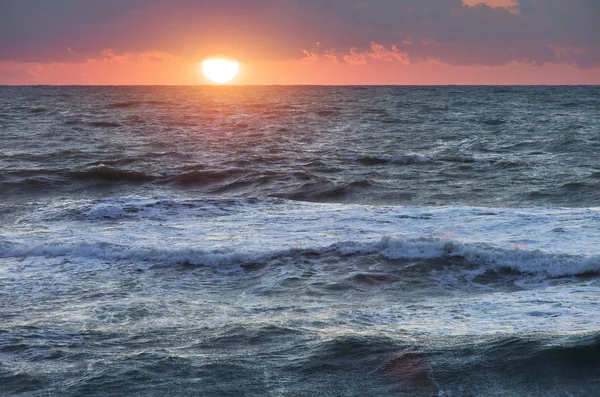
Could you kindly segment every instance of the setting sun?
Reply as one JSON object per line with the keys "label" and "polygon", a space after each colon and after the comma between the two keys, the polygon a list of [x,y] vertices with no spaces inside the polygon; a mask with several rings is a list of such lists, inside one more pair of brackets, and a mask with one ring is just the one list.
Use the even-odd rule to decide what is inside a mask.
{"label": "setting sun", "polygon": [[205,76],[212,81],[218,84],[222,84],[227,82],[233,79],[237,75],[239,68],[238,62],[229,60],[219,59],[207,59],[202,64],[202,69]]}

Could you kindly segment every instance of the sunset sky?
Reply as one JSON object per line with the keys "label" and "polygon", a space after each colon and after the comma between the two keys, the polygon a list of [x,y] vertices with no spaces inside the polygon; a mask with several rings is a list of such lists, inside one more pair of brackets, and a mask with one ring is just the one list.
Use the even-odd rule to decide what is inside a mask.
{"label": "sunset sky", "polygon": [[198,68],[202,60],[216,55],[240,61],[240,73],[230,84],[600,84],[600,0],[125,0],[0,0],[0,84],[209,84]]}

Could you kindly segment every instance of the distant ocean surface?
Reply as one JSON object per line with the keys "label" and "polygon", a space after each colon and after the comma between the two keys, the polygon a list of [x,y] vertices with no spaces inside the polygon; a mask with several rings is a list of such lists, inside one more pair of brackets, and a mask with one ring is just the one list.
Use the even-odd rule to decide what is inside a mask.
{"label": "distant ocean surface", "polygon": [[600,87],[0,87],[0,395],[6,396],[596,396],[600,391]]}

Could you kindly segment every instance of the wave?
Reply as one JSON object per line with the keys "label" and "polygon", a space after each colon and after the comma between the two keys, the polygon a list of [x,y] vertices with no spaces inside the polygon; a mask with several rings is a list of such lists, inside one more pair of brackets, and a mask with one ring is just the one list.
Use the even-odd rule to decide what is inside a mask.
{"label": "wave", "polygon": [[87,184],[112,182],[119,183],[124,182],[137,183],[150,182],[159,179],[161,176],[139,171],[114,167],[113,165],[121,164],[126,165],[134,163],[140,159],[133,158],[127,158],[123,159],[103,162],[94,162],[83,168],[74,170],[65,168],[47,169],[21,169],[5,170],[0,177],[0,188],[9,186],[13,188],[19,188],[26,189],[36,185],[36,188],[56,188],[60,187],[71,188],[75,188],[74,182]]}
{"label": "wave", "polygon": [[365,179],[338,181],[306,171],[284,170],[259,170],[248,168],[204,169],[199,165],[177,170],[139,170],[128,167],[145,160],[133,157],[114,160],[90,162],[82,169],[47,169],[9,170],[0,176],[0,189],[38,193],[46,189],[71,189],[81,187],[91,188],[95,186],[102,188],[109,184],[149,184],[168,185],[185,189],[198,189],[209,195],[244,195],[248,197],[264,196],[304,201],[328,202],[363,194],[371,189],[381,187],[377,182]]}
{"label": "wave", "polygon": [[[593,382],[581,382],[582,379],[595,379],[599,376],[598,357],[600,350],[600,340],[597,331],[583,334],[563,335],[539,333],[524,334],[512,336],[503,335],[489,339],[481,338],[477,341],[461,338],[463,344],[443,349],[435,353],[423,352],[418,356],[429,364],[431,378],[438,385],[442,385],[450,393],[441,395],[454,395],[447,389],[452,388],[461,395],[470,388],[477,394],[490,395],[497,395],[499,389],[504,389],[502,395],[554,395],[550,390],[565,396],[595,394]],[[483,369],[483,376],[471,376]],[[545,390],[539,390],[543,383]]]}
{"label": "wave", "polygon": [[0,247],[0,257],[6,258],[19,257],[66,257],[66,256],[114,261],[131,260],[156,263],[162,265],[176,264],[217,267],[221,266],[249,264],[258,261],[264,261],[276,256],[278,253],[256,255],[241,253],[208,252],[200,250],[188,249],[182,249],[136,248],[105,243],[58,244],[37,245],[30,247]]}
{"label": "wave", "polygon": [[386,154],[382,155],[367,155],[359,157],[357,161],[365,165],[373,165],[384,164],[388,163],[405,165],[410,164],[416,164],[425,163],[431,160],[421,154],[392,155]]}
{"label": "wave", "polygon": [[[535,333],[512,336],[506,335],[483,337],[462,337],[429,339],[422,342],[402,338],[359,334],[338,336],[316,342],[318,346],[307,355],[293,364],[294,370],[313,374],[331,371],[331,363],[335,362],[346,374],[357,368],[371,368],[410,395],[445,396],[460,395],[553,395],[548,390],[577,390],[572,394],[564,392],[559,395],[587,395],[595,387],[588,382],[572,382],[583,379],[596,379],[599,373],[597,358],[600,351],[600,340],[596,332],[584,336],[558,335]],[[545,385],[546,390],[540,391],[540,384]]]}
{"label": "wave", "polygon": [[429,157],[422,154],[402,154],[398,155],[384,154],[382,155],[365,155],[359,157],[355,160],[364,165],[370,165],[393,164],[401,165],[420,164],[436,161],[460,163],[495,163],[501,160],[497,158],[482,158],[465,155],[450,155],[434,157],[429,156]]}
{"label": "wave", "polygon": [[118,102],[110,104],[107,105],[108,108],[121,109],[125,108],[129,108],[137,106],[143,103],[142,101],[125,101],[123,102]]}
{"label": "wave", "polygon": [[69,176],[78,179],[90,180],[91,179],[107,181],[124,182],[146,182],[156,180],[155,176],[143,172],[118,169],[108,165],[101,164],[99,165],[90,167],[84,170],[69,172]]}
{"label": "wave", "polygon": [[[448,162],[463,163],[495,163],[501,160],[497,158],[483,158],[465,155],[451,155],[447,156],[441,156],[436,160]],[[508,163],[510,162],[505,162]]]}
{"label": "wave", "polygon": [[402,260],[415,261],[440,258],[451,260],[453,264],[475,266],[499,271],[508,270],[525,274],[558,277],[592,274],[600,274],[600,255],[591,256],[551,253],[538,250],[527,251],[521,248],[504,249],[483,243],[460,243],[452,240],[434,239],[401,239],[391,236],[386,236],[376,243],[342,242],[327,246],[306,248],[292,247],[287,249],[259,252],[251,252],[219,250],[210,251],[188,248],[177,249],[162,247],[149,247],[141,248],[104,242],[94,243],[53,243],[28,246],[6,242],[0,245],[0,257],[5,258],[48,257],[58,257],[69,256],[107,260],[130,260],[148,262],[163,265],[171,265],[178,264],[215,267],[237,265],[241,266],[267,262],[273,259],[291,257],[312,257],[323,255],[336,255],[340,258],[359,255],[373,255],[390,260]]}
{"label": "wave", "polygon": [[[93,222],[100,220],[122,220],[134,218],[140,219],[164,219],[179,214],[185,217],[189,217],[192,210],[194,216],[215,216],[228,214],[231,210],[268,201],[249,198],[244,199],[238,198],[225,199],[209,198],[180,200],[174,200],[169,198],[139,199],[124,198],[120,199],[101,200],[94,202],[92,206],[82,212],[76,211],[76,219],[82,219]],[[278,202],[270,199],[270,203]]]}
{"label": "wave", "polygon": [[230,178],[237,178],[248,175],[252,171],[238,168],[231,168],[233,169],[219,170],[196,170],[180,173],[164,178],[164,179],[177,184],[185,186],[196,185],[201,185],[214,182],[225,181]]}
{"label": "wave", "polygon": [[169,103],[167,101],[153,100],[148,100],[144,101],[140,100],[134,100],[130,101],[125,101],[112,103],[107,105],[108,108],[119,109],[123,109],[140,106],[141,105],[164,105]]}
{"label": "wave", "polygon": [[292,186],[286,191],[273,193],[273,197],[276,197],[300,201],[308,201],[325,202],[341,200],[346,197],[350,197],[354,194],[363,194],[363,192],[378,186],[375,182],[368,180],[360,180],[341,182],[335,182],[325,178],[315,176],[306,182]]}
{"label": "wave", "polygon": [[506,269],[528,274],[540,274],[552,277],[600,273],[600,255],[591,256],[550,253],[539,250],[529,251],[517,246],[511,249],[498,248],[486,243],[460,243],[450,240],[433,239],[405,240],[387,236],[375,244],[342,244],[338,249],[342,255],[365,254],[376,253],[390,260],[405,259],[409,260],[420,259],[448,258],[463,260],[467,263],[499,270]]}

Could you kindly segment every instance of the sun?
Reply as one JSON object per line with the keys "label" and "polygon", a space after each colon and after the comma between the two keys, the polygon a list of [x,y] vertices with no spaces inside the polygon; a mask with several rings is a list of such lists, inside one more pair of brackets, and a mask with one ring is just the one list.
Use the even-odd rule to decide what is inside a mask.
{"label": "sun", "polygon": [[222,84],[227,82],[233,79],[237,74],[239,70],[239,65],[237,61],[222,59],[213,58],[215,59],[206,59],[202,64],[202,69],[205,76],[213,82],[218,84]]}

